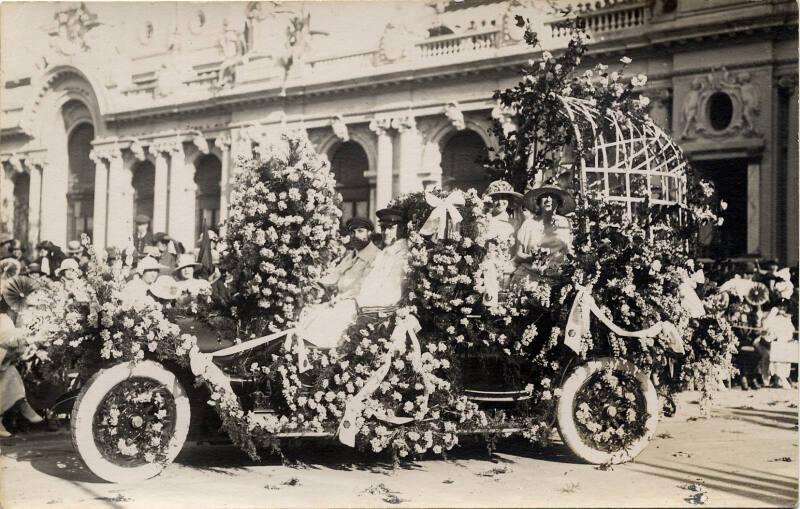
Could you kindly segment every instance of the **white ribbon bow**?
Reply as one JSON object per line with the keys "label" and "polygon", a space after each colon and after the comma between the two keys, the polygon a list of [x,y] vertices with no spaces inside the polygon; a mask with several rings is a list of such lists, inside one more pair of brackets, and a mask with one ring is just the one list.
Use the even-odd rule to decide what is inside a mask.
{"label": "white ribbon bow", "polygon": [[420,230],[420,235],[435,235],[434,240],[444,238],[446,238],[446,231],[447,219],[448,214],[455,228],[462,221],[463,217],[457,209],[457,205],[461,206],[465,205],[465,198],[462,190],[456,190],[444,199],[438,197],[430,193],[426,193],[426,201],[433,209]]}

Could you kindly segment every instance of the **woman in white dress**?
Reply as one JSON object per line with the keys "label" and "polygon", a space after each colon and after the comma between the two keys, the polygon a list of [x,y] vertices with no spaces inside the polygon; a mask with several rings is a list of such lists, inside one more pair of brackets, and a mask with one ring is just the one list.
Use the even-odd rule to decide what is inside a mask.
{"label": "woman in white dress", "polygon": [[575,201],[566,191],[554,186],[544,186],[528,191],[524,197],[525,206],[533,215],[525,220],[518,231],[515,258],[517,267],[512,278],[512,285],[525,285],[528,281],[551,280],[559,274],[566,255],[572,250],[572,239],[570,223],[564,215],[575,210]]}

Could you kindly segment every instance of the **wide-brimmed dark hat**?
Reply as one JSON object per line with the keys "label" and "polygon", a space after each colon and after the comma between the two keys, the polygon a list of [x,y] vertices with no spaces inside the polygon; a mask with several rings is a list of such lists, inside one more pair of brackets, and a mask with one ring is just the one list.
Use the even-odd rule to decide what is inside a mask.
{"label": "wide-brimmed dark hat", "polygon": [[376,214],[379,220],[380,224],[385,225],[391,225],[402,224],[404,221],[404,215],[403,211],[398,209],[392,208],[383,208],[385,209],[378,210]]}
{"label": "wide-brimmed dark hat", "polygon": [[0,247],[10,242],[14,239],[13,235],[10,234],[5,232],[1,232],[0,235]]}
{"label": "wide-brimmed dark hat", "polygon": [[375,229],[374,225],[370,219],[366,218],[357,216],[350,219],[346,222],[345,229],[348,231],[352,231],[359,228],[363,228],[372,231]]}
{"label": "wide-brimmed dark hat", "polygon": [[25,248],[21,241],[14,239],[15,240],[11,240],[8,244],[9,244],[8,251],[20,250],[24,252]]}
{"label": "wide-brimmed dark hat", "polygon": [[567,214],[574,211],[576,207],[575,201],[569,193],[555,186],[543,186],[527,191],[524,196],[524,203],[526,208],[533,212],[538,211],[538,201],[541,196],[550,194],[557,198],[560,202],[557,209],[557,213],[561,215]]}
{"label": "wide-brimmed dark hat", "polygon": [[54,250],[55,246],[51,241],[47,240],[39,242],[36,246],[37,251],[38,250],[42,249],[46,249],[51,251]]}

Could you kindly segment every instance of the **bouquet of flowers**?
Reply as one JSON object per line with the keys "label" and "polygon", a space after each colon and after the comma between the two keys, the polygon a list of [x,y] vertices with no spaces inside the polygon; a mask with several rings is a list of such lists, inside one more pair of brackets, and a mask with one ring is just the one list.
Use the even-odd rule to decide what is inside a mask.
{"label": "bouquet of flowers", "polygon": [[233,296],[231,312],[241,321],[242,329],[246,334],[260,335],[285,329],[291,326],[304,306],[314,301],[314,297],[306,291],[338,256],[341,250],[339,240],[340,198],[335,189],[335,183],[328,161],[317,154],[306,136],[294,133],[285,133],[261,153],[240,160],[235,177],[235,187],[231,197],[230,213],[223,238],[220,265],[232,278],[231,287],[238,290]]}

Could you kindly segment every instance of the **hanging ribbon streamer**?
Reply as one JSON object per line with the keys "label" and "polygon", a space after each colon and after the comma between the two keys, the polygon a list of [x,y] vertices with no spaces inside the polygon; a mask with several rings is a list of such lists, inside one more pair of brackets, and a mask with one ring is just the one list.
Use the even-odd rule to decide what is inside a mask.
{"label": "hanging ribbon streamer", "polygon": [[293,330],[292,330],[287,333],[286,338],[284,343],[284,347],[287,352],[291,352],[293,340],[296,340],[298,360],[298,372],[303,373],[311,369],[311,365],[308,359],[305,343],[302,337]]}
{"label": "hanging ribbon streamer", "polygon": [[[411,351],[408,358],[414,370],[423,376],[424,394],[420,407],[426,409],[430,394],[433,389],[433,375],[423,370],[420,345],[416,333],[422,328],[414,316],[409,315],[398,319],[391,336],[392,343],[389,349],[382,357],[381,366],[372,373],[358,393],[348,402],[338,429],[338,434],[340,442],[351,447],[355,447],[355,438],[358,432],[356,423],[366,406],[366,401],[378,388],[389,373],[395,353],[406,352],[406,336],[411,340]],[[401,425],[413,421],[415,417],[398,417],[379,410],[373,414],[378,418],[395,425]]]}
{"label": "hanging ribbon streamer", "polygon": [[581,338],[590,333],[590,314],[596,316],[604,325],[618,336],[638,338],[644,347],[651,347],[654,343],[653,338],[659,334],[664,333],[668,339],[670,348],[677,353],[684,353],[683,341],[679,331],[671,322],[665,321],[659,322],[649,328],[637,331],[627,331],[614,324],[611,318],[606,315],[599,307],[591,295],[591,286],[587,287],[579,286],[578,292],[573,303],[567,322],[564,344],[577,353],[581,350]]}
{"label": "hanging ribbon streamer", "polygon": [[438,197],[430,193],[426,193],[426,201],[433,209],[425,222],[419,232],[422,236],[434,236],[434,240],[447,238],[447,223],[448,215],[454,229],[461,222],[463,218],[456,206],[464,206],[466,202],[462,190],[456,190],[444,199]]}

